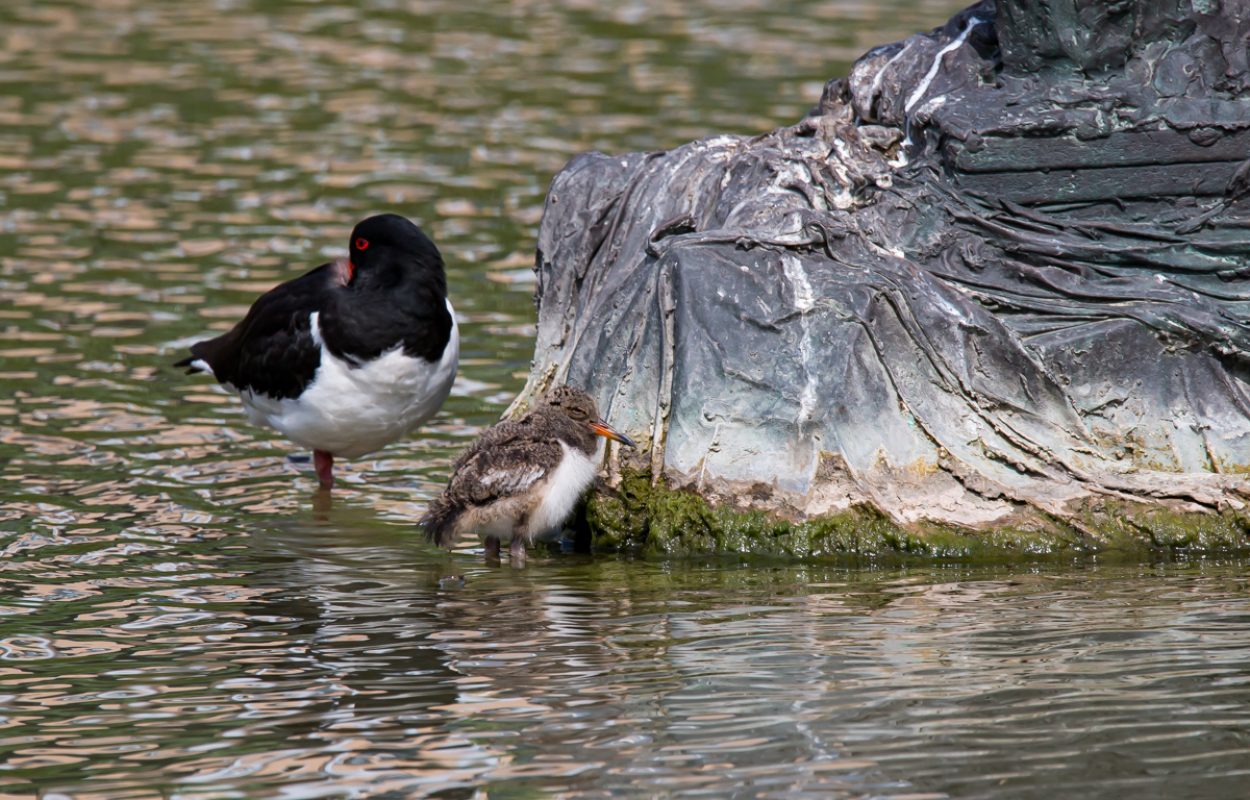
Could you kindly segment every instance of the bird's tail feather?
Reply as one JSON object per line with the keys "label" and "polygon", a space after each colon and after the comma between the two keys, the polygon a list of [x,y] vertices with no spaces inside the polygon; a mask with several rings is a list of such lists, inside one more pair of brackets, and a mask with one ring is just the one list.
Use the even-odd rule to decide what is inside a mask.
{"label": "bird's tail feather", "polygon": [[461,512],[455,505],[449,502],[443,497],[438,497],[430,502],[425,514],[418,523],[418,527],[423,529],[428,540],[442,547],[450,547],[454,542],[454,531],[455,523]]}
{"label": "bird's tail feather", "polygon": [[193,355],[172,364],[175,367],[186,368],[186,374],[196,374],[204,371],[202,367],[198,366],[193,363],[198,359]]}

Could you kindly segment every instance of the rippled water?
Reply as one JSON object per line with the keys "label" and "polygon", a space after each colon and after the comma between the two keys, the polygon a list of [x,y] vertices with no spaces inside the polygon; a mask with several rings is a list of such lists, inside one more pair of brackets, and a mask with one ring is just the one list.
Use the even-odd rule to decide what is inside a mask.
{"label": "rippled water", "polygon": [[[545,554],[522,570],[485,568],[473,554],[441,555],[417,540],[410,524],[445,479],[450,456],[499,414],[522,383],[532,350],[531,256],[546,183],[567,158],[584,150],[660,149],[715,132],[757,133],[797,119],[864,48],[943,22],[957,2],[692,2],[461,3],[382,0],[351,5],[260,0],[0,3],[0,650],[0,796],[47,798],[529,796],[1235,796],[1250,769],[1250,635],[1244,562],[995,569],[635,561]],[[210,384],[168,367],[182,345],[234,321],[261,290],[341,252],[352,222],[377,210],[397,210],[423,222],[444,250],[463,333],[463,368],[452,399],[426,432],[343,469],[331,504],[273,434],[246,426],[237,404]]]}
{"label": "rippled water", "polygon": [[[440,561],[377,531],[349,532],[327,520],[182,546],[177,553],[138,554],[111,579],[60,580],[45,574],[11,605],[0,670],[4,706],[0,786],[55,789],[70,796],[145,797],[167,792],[187,797],[282,796],[469,796],[471,787],[489,785],[490,796],[925,797],[1236,797],[1250,779],[1250,605],[1243,565],[1207,563],[1176,567],[1010,571],[928,568],[915,570],[537,559],[526,570],[484,569],[469,555]],[[64,547],[49,572],[79,572],[74,547]]]}

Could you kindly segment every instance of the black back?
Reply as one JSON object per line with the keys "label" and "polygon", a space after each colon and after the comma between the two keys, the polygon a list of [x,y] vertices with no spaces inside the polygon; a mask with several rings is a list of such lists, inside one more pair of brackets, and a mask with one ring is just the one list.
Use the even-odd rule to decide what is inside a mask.
{"label": "black back", "polygon": [[334,355],[357,367],[400,344],[407,355],[437,362],[448,343],[453,322],[446,304],[446,277],[441,255],[431,240],[415,225],[399,215],[387,214],[367,218],[356,226],[349,240],[349,262],[325,264],[260,296],[240,323],[221,336],[193,344],[190,356],[176,365],[187,366],[199,358],[209,365],[218,381],[276,398],[297,397],[313,378],[320,361],[320,349],[312,337],[310,314],[319,312],[319,329],[326,348]]}

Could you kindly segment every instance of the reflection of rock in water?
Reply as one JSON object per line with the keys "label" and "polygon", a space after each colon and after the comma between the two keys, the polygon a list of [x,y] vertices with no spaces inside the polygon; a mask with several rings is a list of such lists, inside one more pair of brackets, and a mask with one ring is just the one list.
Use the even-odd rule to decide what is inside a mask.
{"label": "reflection of rock in water", "polygon": [[970,7],[941,29],[868,52],[845,79],[830,82],[818,107],[799,124],[756,138],[717,136],[664,153],[576,157],[553,182],[539,239],[539,339],[529,395],[555,380],[593,387],[612,422],[652,443],[648,470],[711,496],[802,516],[827,514],[867,501],[902,523],[930,520],[974,527],[1077,519],[1111,504],[1147,503],[1141,512],[1225,510],[1240,518],[1250,461],[1248,218],[1245,154],[1250,151],[1250,82],[1245,51],[1250,2],[1239,0],[1207,14],[1140,1],[1108,11],[1045,15],[1023,0]]}

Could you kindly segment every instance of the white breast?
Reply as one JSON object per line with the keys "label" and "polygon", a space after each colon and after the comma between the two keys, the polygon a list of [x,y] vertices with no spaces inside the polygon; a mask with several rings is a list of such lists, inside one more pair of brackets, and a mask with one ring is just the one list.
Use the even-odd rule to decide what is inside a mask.
{"label": "white breast", "polygon": [[594,481],[597,471],[595,463],[583,452],[560,442],[564,456],[557,468],[546,481],[542,489],[543,498],[530,517],[527,532],[528,538],[541,540],[557,536],[562,530],[565,522],[569,519],[581,497]]}
{"label": "white breast", "polygon": [[438,363],[405,355],[400,344],[363,366],[354,366],[328,352],[321,337],[318,311],[310,315],[312,337],[321,350],[320,364],[311,383],[298,398],[278,399],[243,391],[240,395],[252,421],[275,428],[296,444],[346,458],[355,458],[380,449],[404,436],[434,415],[448,396],[458,367],[459,337],[450,301],[446,305],[453,318],[450,338]]}

